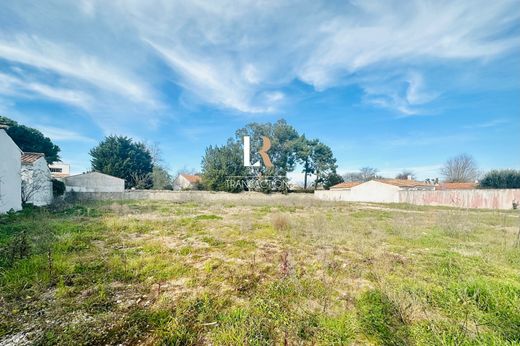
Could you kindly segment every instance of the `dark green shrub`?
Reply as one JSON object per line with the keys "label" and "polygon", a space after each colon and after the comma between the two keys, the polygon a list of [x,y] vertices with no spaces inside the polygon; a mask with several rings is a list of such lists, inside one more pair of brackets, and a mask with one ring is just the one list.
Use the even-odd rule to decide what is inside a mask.
{"label": "dark green shrub", "polygon": [[54,197],[57,197],[63,195],[65,192],[65,184],[61,181],[56,179],[52,179],[53,193]]}
{"label": "dark green shrub", "polygon": [[483,188],[509,189],[520,188],[520,170],[505,169],[503,170],[493,170],[487,173],[480,183],[480,187]]}

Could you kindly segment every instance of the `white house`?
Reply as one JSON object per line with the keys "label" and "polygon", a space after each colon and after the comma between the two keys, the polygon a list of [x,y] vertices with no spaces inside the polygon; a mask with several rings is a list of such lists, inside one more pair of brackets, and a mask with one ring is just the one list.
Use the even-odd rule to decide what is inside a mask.
{"label": "white house", "polygon": [[35,205],[36,206],[42,206],[51,204],[53,200],[53,196],[52,177],[43,153],[36,153],[26,152],[21,154],[21,175],[22,185],[21,194],[22,202]]}
{"label": "white house", "polygon": [[68,192],[74,191],[75,192],[124,192],[124,187],[125,181],[122,179],[98,172],[90,172],[77,175],[68,176],[62,179]]}
{"label": "white house", "polygon": [[408,190],[435,190],[434,185],[408,179],[379,179],[365,182],[353,182],[341,183],[331,187],[329,191],[315,191],[316,198],[327,200],[343,201],[364,202],[395,203],[400,203],[399,191]]}
{"label": "white house", "polygon": [[54,162],[51,164],[49,164],[49,168],[51,172],[52,177],[58,179],[70,176],[70,165],[62,162]]}
{"label": "white house", "polygon": [[197,184],[198,184],[202,181],[201,177],[197,175],[179,174],[174,181],[173,186],[174,190],[178,191],[181,190],[191,189],[195,188]]}
{"label": "white house", "polygon": [[21,179],[20,175],[21,167],[21,151],[11,138],[5,131],[7,127],[0,125],[0,213],[4,213],[11,210],[21,210]]}

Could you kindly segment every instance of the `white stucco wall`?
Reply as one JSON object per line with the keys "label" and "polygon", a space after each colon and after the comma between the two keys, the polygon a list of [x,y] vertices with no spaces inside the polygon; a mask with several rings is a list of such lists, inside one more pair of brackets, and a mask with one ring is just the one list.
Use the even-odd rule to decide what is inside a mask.
{"label": "white stucco wall", "polygon": [[173,189],[176,191],[178,191],[191,188],[193,186],[192,185],[184,176],[180,175],[179,174],[175,180],[174,179],[173,185]]}
{"label": "white stucco wall", "polygon": [[21,179],[20,175],[21,165],[21,152],[17,145],[12,140],[3,129],[0,129],[0,213],[4,213],[12,209],[16,211],[21,209]]}
{"label": "white stucco wall", "polygon": [[78,192],[124,192],[124,180],[119,178],[97,172],[91,172],[78,175],[71,176],[63,178],[67,192],[73,191]]}
{"label": "white stucco wall", "polygon": [[315,197],[322,200],[337,201],[368,202],[393,203],[399,203],[399,194],[400,188],[396,186],[375,181],[369,181],[356,186],[355,186],[350,189],[340,190],[324,190],[315,192]]}
{"label": "white stucco wall", "polygon": [[399,203],[399,192],[400,188],[396,186],[375,181],[369,181],[351,188],[351,195],[350,197],[352,201],[372,202],[391,203]]}
{"label": "white stucco wall", "polygon": [[21,172],[22,186],[22,199],[27,199],[23,202],[37,206],[43,206],[51,204],[53,200],[52,177],[46,161],[43,156],[31,164],[22,164]]}

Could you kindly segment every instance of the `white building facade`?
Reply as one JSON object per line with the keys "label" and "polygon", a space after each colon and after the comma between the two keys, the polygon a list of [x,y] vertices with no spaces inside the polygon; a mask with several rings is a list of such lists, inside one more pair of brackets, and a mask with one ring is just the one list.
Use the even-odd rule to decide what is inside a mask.
{"label": "white building facade", "polygon": [[4,213],[12,210],[16,211],[21,210],[22,206],[21,199],[21,151],[4,129],[0,127],[0,213]]}
{"label": "white building facade", "polygon": [[176,178],[173,183],[173,187],[175,191],[193,189],[197,186],[196,185],[201,183],[201,177],[197,175],[179,174]]}
{"label": "white building facade", "polygon": [[51,204],[53,200],[53,194],[52,177],[43,153],[23,153],[21,157],[21,178],[22,182],[21,197],[23,203],[32,204],[36,206],[43,206]]}
{"label": "white building facade", "polygon": [[49,164],[49,168],[51,172],[52,177],[58,179],[70,176],[70,165],[62,162],[54,162],[51,164]]}
{"label": "white building facade", "polygon": [[342,183],[332,187],[330,190],[315,191],[315,195],[318,199],[336,201],[359,202],[392,203],[400,203],[400,191],[432,191],[436,188],[433,185],[421,182],[411,180],[389,179],[380,179],[378,180],[371,180],[366,182],[352,183]]}

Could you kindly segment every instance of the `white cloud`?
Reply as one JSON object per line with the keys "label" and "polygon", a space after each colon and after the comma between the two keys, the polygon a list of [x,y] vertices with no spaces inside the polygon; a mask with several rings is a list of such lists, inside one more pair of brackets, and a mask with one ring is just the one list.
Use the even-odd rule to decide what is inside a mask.
{"label": "white cloud", "polygon": [[365,102],[375,105],[379,107],[388,108],[396,110],[403,115],[414,115],[424,113],[421,106],[435,100],[439,95],[439,92],[428,90],[425,85],[423,76],[417,71],[411,71],[404,74],[390,74],[382,78],[368,78],[360,82],[365,93]]}
{"label": "white cloud", "polygon": [[49,70],[65,77],[77,79],[108,91],[125,96],[129,99],[144,102],[149,102],[150,94],[144,86],[126,76],[112,67],[106,62],[102,63],[94,56],[84,54],[73,48],[66,48],[65,45],[60,45],[35,36],[19,35],[13,40],[0,39],[0,57],[18,63],[29,65],[36,68]]}
{"label": "white cloud", "polygon": [[[127,110],[144,107],[146,111],[162,107],[164,81],[173,80],[192,98],[245,113],[276,112],[289,95],[283,95],[280,90],[295,80],[299,80],[319,91],[345,84],[358,84],[366,93],[366,101],[374,105],[394,109],[403,114],[419,114],[442,90],[429,90],[427,76],[421,70],[422,63],[492,59],[519,46],[519,37],[513,29],[520,19],[517,0],[426,1],[412,0],[403,5],[401,1],[354,0],[349,2],[323,3],[312,1],[196,1],[168,0],[142,1],[136,0],[108,2],[97,0],[83,0],[77,3],[63,3],[53,6],[27,8],[14,2],[7,7],[25,27],[22,34],[14,29],[0,33],[0,57],[14,64],[23,64],[39,70],[56,74],[62,84],[78,89],[103,103],[113,102],[114,94],[128,105]],[[167,75],[157,63],[157,57],[172,70]],[[58,99],[50,90],[39,90],[41,94]],[[379,85],[387,83],[389,74],[395,78],[386,88]],[[392,86],[406,84],[405,90],[397,91]],[[62,102],[75,98],[69,94]]]}
{"label": "white cloud", "polygon": [[65,141],[84,142],[93,143],[97,141],[92,138],[82,135],[77,132],[61,128],[54,127],[42,125],[32,125],[36,128],[41,131],[44,135],[48,137],[54,141]]}
{"label": "white cloud", "polygon": [[0,73],[0,91],[4,94],[10,94],[30,98],[38,97],[58,101],[67,104],[86,109],[88,109],[91,100],[89,96],[81,91],[59,88],[28,80],[24,80],[19,78],[2,73]]}

